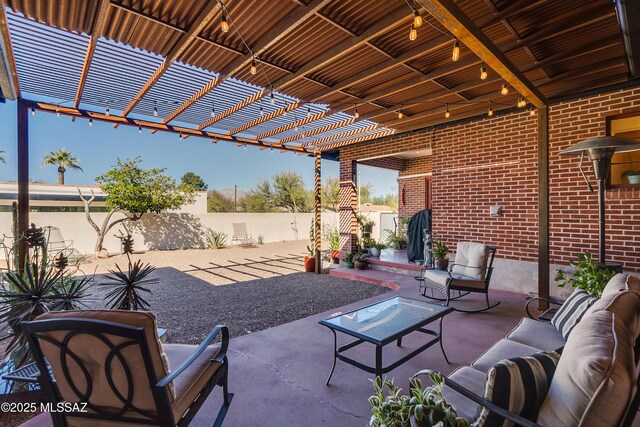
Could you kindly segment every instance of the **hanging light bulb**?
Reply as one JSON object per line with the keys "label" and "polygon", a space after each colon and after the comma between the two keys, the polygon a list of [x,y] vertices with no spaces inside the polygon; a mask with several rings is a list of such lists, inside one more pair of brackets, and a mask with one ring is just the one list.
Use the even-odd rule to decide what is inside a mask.
{"label": "hanging light bulb", "polygon": [[245,143],[244,145],[244,149],[246,152],[247,148],[247,143]]}
{"label": "hanging light bulb", "polygon": [[153,116],[156,117],[158,116],[157,103],[157,101],[154,101],[154,103]]}
{"label": "hanging light bulb", "polygon": [[417,38],[417,31],[414,23],[412,23],[410,29],[409,38],[411,41],[415,41]]}
{"label": "hanging light bulb", "polygon": [[110,116],[110,110],[108,101],[106,101],[105,115],[108,116]]}
{"label": "hanging light bulb", "polygon": [[311,117],[311,111],[309,106],[307,109],[307,118]]}
{"label": "hanging light bulb", "polygon": [[522,97],[521,96],[518,100],[517,105],[518,108],[522,108],[526,103],[524,101]]}
{"label": "hanging light bulb", "polygon": [[501,94],[503,95],[507,95],[509,92],[509,90],[506,84],[503,84],[501,90]]}
{"label": "hanging light bulb", "polygon": [[454,61],[454,62],[459,60],[460,53],[459,40],[457,39],[456,38],[452,52],[452,61]]}
{"label": "hanging light bulb", "polygon": [[270,150],[271,152],[273,155],[273,148],[272,146]]}
{"label": "hanging light bulb", "polygon": [[91,117],[89,120],[89,126],[92,127],[93,125],[93,121]]}
{"label": "hanging light bulb", "polygon": [[450,116],[450,112],[448,108],[448,104],[447,103],[445,110],[445,118],[449,118]]}
{"label": "hanging light bulb", "polygon": [[270,101],[272,105],[275,104],[275,97],[273,92],[271,92],[270,97]]}
{"label": "hanging light bulb", "polygon": [[35,116],[35,109],[32,105],[31,110],[31,115],[34,116]]}
{"label": "hanging light bulb", "polygon": [[360,115],[358,110],[356,107],[354,114],[354,116],[356,119],[360,117]]}
{"label": "hanging light bulb", "polygon": [[530,111],[530,116],[535,116],[536,114],[536,110],[533,108],[531,108]]}
{"label": "hanging light bulb", "polygon": [[298,132],[299,128],[297,124],[295,126],[295,132]]}
{"label": "hanging light bulb", "polygon": [[494,115],[491,105],[488,110],[488,116],[493,116],[493,113]]}
{"label": "hanging light bulb", "polygon": [[256,62],[255,57],[252,60],[250,69],[250,73],[253,75],[255,75],[257,72]]}
{"label": "hanging light bulb", "polygon": [[416,28],[421,26],[423,23],[423,19],[420,14],[417,10],[414,10],[414,19],[413,23]]}
{"label": "hanging light bulb", "polygon": [[213,100],[212,102],[212,106],[210,115],[212,118],[215,117],[216,113],[215,115],[215,104]]}
{"label": "hanging light bulb", "polygon": [[404,116],[403,112],[400,109],[398,112],[398,119],[402,119]]}
{"label": "hanging light bulb", "polygon": [[221,20],[221,25],[220,27],[223,32],[226,33],[229,31],[229,25],[227,21],[227,18],[225,9],[223,8]]}
{"label": "hanging light bulb", "polygon": [[59,105],[59,103],[56,108],[55,114],[56,112],[56,117],[60,117],[60,113],[61,115]]}
{"label": "hanging light bulb", "polygon": [[180,130],[179,136],[179,140],[182,140],[183,138],[182,132]]}
{"label": "hanging light bulb", "polygon": [[485,80],[487,78],[488,74],[485,66],[483,65],[481,65],[480,72],[480,76],[481,80]]}
{"label": "hanging light bulb", "polygon": [[138,129],[139,134],[141,134],[142,130],[142,126],[140,125],[139,124]]}
{"label": "hanging light bulb", "polygon": [[263,116],[264,115],[264,111],[262,106],[259,107],[259,112],[260,116]]}
{"label": "hanging light bulb", "polygon": [[286,109],[283,111],[283,117],[286,117],[288,113]]}

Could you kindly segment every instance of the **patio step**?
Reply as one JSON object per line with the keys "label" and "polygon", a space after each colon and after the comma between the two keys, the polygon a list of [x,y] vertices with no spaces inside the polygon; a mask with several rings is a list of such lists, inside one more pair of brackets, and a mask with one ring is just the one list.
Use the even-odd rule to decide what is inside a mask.
{"label": "patio step", "polygon": [[369,257],[365,259],[368,264],[370,269],[375,270],[384,271],[392,273],[407,275],[413,277],[419,277],[422,266],[415,264],[411,264],[407,262],[402,262],[384,261],[377,257]]}
{"label": "patio step", "polygon": [[393,290],[398,290],[401,288],[410,288],[417,287],[417,283],[413,277],[405,274],[373,269],[359,270],[340,267],[341,268],[330,269],[329,275],[346,279],[359,281],[387,287]]}

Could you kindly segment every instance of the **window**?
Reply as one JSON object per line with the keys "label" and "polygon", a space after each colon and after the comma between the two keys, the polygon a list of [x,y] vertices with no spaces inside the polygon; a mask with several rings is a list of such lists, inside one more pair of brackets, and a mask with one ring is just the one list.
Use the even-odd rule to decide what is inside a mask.
{"label": "window", "polygon": [[[614,154],[612,162],[609,187],[640,186],[640,151],[633,151]],[[607,135],[623,137],[640,141],[640,112],[631,113],[607,118]]]}

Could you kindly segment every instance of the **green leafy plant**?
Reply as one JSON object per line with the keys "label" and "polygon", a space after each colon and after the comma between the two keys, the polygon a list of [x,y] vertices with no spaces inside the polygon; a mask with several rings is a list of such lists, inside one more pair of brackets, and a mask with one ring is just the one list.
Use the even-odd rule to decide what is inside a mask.
{"label": "green leafy plant", "polygon": [[353,256],[353,261],[363,261],[366,259],[367,255],[367,253],[362,251],[357,251]]}
{"label": "green leafy plant", "polygon": [[345,262],[349,262],[350,263],[354,261],[354,257],[355,255],[354,253],[350,253],[346,255],[344,259]]}
{"label": "green leafy plant", "polygon": [[407,245],[407,239],[403,236],[396,233],[396,232],[389,229],[384,229],[388,234],[386,241],[387,246],[391,247],[397,250],[401,250],[406,249]]}
{"label": "green leafy plant", "polygon": [[227,241],[228,236],[223,232],[215,231],[208,229],[205,235],[205,239],[207,246],[211,249],[219,249],[224,247]]}
{"label": "green leafy plant", "polygon": [[386,249],[387,247],[387,245],[383,243],[379,242],[377,242],[371,247],[373,247],[379,250]]}
{"label": "green leafy plant", "polygon": [[579,254],[579,262],[570,261],[570,264],[575,270],[571,276],[561,270],[557,270],[555,280],[560,287],[570,286],[582,288],[590,295],[596,298],[600,298],[606,284],[617,274],[613,271],[606,268],[606,266],[592,259],[592,255],[588,253]]}
{"label": "green leafy plant", "polygon": [[374,389],[374,395],[368,398],[371,407],[372,415],[369,422],[369,427],[405,427],[409,426],[410,418],[410,398],[407,396],[400,396],[402,390],[394,385],[394,379],[384,379],[377,377],[372,381]]}
{"label": "green leafy plant", "polygon": [[437,239],[433,241],[433,255],[435,259],[446,259],[448,254],[449,249],[443,241],[439,239]]}
{"label": "green leafy plant", "polygon": [[370,237],[366,237],[362,239],[364,249],[365,248],[369,248],[373,247],[376,243],[375,239],[374,239]]}
{"label": "green leafy plant", "polygon": [[259,234],[257,238],[257,242],[259,245],[263,245],[264,243],[264,236],[260,235]]}
{"label": "green leafy plant", "polygon": [[312,218],[311,223],[311,225],[309,231],[309,239],[310,243],[311,244],[307,245],[308,257],[310,258],[315,256],[315,230],[314,221]]}

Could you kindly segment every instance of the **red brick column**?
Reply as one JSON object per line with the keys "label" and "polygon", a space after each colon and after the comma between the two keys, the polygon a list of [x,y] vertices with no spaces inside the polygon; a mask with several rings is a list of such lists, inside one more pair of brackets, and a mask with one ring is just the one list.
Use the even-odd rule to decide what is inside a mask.
{"label": "red brick column", "polygon": [[357,222],[356,218],[357,210],[357,165],[356,161],[350,159],[346,159],[341,156],[340,163],[339,218],[340,244],[341,257],[356,250],[357,244]]}

